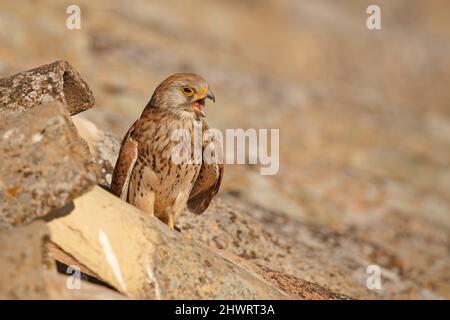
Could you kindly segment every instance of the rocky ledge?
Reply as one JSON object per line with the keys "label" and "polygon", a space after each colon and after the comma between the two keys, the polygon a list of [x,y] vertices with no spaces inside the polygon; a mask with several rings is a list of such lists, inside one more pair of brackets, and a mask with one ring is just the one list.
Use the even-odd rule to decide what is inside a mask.
{"label": "rocky ledge", "polygon": [[[59,61],[0,80],[0,160],[0,267],[2,271],[0,285],[0,299],[303,299],[402,298],[439,298],[437,294],[402,272],[402,266],[398,257],[374,244],[351,234],[341,234],[326,227],[305,222],[292,215],[257,205],[239,194],[222,193],[204,215],[184,214],[179,224],[181,232],[170,230],[156,218],[149,216],[108,192],[109,185],[120,144],[120,138],[98,129],[96,125],[77,114],[94,106],[94,97],[87,84],[68,62]],[[382,290],[370,290],[367,285],[366,267],[373,261],[383,268],[385,279]]]}

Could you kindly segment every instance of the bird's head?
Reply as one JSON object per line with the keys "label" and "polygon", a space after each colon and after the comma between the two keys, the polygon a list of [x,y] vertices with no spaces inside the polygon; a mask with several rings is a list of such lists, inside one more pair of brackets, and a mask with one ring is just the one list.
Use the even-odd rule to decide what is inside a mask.
{"label": "bird's head", "polygon": [[192,73],[178,73],[172,75],[165,80],[156,88],[154,93],[150,102],[151,107],[165,108],[168,111],[179,113],[190,113],[198,117],[205,117],[205,100],[210,99],[215,103],[215,97],[208,84],[202,77]]}

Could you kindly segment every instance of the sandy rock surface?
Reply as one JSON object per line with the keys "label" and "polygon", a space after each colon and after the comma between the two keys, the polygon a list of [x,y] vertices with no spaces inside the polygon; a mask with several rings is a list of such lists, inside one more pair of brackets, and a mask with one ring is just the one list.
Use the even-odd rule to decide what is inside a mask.
{"label": "sandy rock surface", "polygon": [[29,222],[36,218],[45,216],[53,210],[61,207],[91,188],[97,183],[97,172],[86,144],[79,136],[64,105],[54,102],[49,104],[36,106],[31,109],[5,119],[0,123],[0,156],[2,163],[0,170],[0,229]]}

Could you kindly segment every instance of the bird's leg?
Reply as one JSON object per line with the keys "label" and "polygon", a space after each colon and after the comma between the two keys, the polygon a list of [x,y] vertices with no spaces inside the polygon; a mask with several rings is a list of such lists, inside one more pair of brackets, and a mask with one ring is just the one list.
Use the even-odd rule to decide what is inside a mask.
{"label": "bird's leg", "polygon": [[167,223],[170,229],[173,230],[174,230],[175,226],[174,225],[174,218],[173,214],[169,214],[168,217],[168,223]]}

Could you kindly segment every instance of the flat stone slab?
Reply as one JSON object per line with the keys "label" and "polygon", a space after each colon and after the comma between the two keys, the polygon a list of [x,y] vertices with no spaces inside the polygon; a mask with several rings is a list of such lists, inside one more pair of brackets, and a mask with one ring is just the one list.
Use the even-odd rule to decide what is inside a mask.
{"label": "flat stone slab", "polygon": [[6,228],[30,222],[36,218],[44,216],[52,210],[62,207],[70,202],[75,198],[87,191],[97,183],[98,174],[86,143],[79,136],[64,105],[58,102],[48,104],[35,107],[0,122],[0,157],[1,161],[0,172],[0,228]]}
{"label": "flat stone slab", "polygon": [[191,241],[177,231],[171,230],[156,218],[148,215],[99,187],[95,188],[74,201],[75,207],[68,215],[48,222],[52,242],[65,252],[95,273],[99,278],[130,298],[139,299],[285,299],[289,297],[277,288],[270,285],[254,272],[250,272],[218,255],[207,247],[195,241]]}

